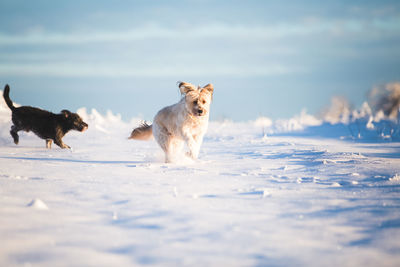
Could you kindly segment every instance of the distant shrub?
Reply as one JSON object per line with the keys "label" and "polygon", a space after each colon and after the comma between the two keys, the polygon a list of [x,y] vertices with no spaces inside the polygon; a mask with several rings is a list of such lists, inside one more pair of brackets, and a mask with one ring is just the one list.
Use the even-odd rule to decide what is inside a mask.
{"label": "distant shrub", "polygon": [[346,124],[349,123],[349,119],[351,112],[351,106],[348,100],[344,97],[343,97],[336,96],[331,99],[331,103],[330,107],[323,110],[322,114],[323,120],[332,124],[342,123]]}
{"label": "distant shrub", "polygon": [[393,82],[372,89],[369,94],[368,102],[364,102],[360,109],[352,109],[351,105],[347,99],[343,97],[333,97],[331,101],[331,105],[322,112],[322,116],[323,120],[332,124],[343,124],[347,126],[353,139],[372,138],[376,138],[388,140],[400,140],[400,82]]}
{"label": "distant shrub", "polygon": [[400,96],[400,82],[390,83],[386,84],[382,87],[376,87],[371,91],[369,96],[371,105],[373,109],[376,113],[382,110],[385,116],[393,120],[399,120]]}

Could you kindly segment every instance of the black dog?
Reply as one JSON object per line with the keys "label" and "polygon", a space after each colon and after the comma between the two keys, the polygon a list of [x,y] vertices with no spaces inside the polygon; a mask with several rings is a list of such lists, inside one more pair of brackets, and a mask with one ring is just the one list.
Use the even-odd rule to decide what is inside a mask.
{"label": "black dog", "polygon": [[62,138],[69,130],[77,130],[82,132],[88,128],[88,124],[83,121],[78,114],[66,110],[62,110],[60,114],[55,114],[38,108],[27,106],[15,107],[9,96],[10,86],[7,84],[4,89],[3,96],[8,106],[12,111],[12,121],[14,125],[11,128],[10,134],[12,135],[15,144],[18,144],[19,140],[18,131],[32,131],[39,137],[46,140],[46,147],[51,148],[52,141],[60,147],[63,148],[70,148],[69,146],[63,143]]}

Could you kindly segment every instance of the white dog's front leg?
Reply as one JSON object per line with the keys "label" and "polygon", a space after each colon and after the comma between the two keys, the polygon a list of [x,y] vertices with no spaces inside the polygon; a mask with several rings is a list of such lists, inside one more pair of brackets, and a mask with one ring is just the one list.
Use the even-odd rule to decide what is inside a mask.
{"label": "white dog's front leg", "polygon": [[201,138],[198,138],[190,136],[186,140],[189,151],[189,156],[193,159],[197,159],[199,154],[201,143]]}

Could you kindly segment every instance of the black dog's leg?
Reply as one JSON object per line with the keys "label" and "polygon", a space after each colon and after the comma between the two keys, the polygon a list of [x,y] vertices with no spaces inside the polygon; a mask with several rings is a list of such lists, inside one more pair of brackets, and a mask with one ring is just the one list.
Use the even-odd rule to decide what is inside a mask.
{"label": "black dog's leg", "polygon": [[51,149],[52,141],[51,139],[46,139],[46,148]]}
{"label": "black dog's leg", "polygon": [[66,148],[70,148],[68,145],[64,144],[61,138],[56,138],[55,140],[54,138],[54,143],[59,146],[59,147],[64,149]]}
{"label": "black dog's leg", "polygon": [[14,140],[14,143],[17,145],[19,143],[19,139],[18,132],[20,129],[14,125],[12,125],[10,133]]}

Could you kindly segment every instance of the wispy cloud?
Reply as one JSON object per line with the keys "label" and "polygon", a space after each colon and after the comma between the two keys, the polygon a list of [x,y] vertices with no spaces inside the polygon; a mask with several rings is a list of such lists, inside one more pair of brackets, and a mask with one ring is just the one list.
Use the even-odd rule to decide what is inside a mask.
{"label": "wispy cloud", "polygon": [[323,34],[335,36],[339,35],[341,36],[358,34],[362,35],[366,38],[374,38],[394,35],[398,36],[400,29],[400,17],[391,17],[383,19],[352,19],[348,20],[338,19],[327,20],[315,17],[316,18],[309,18],[301,22],[293,23],[282,23],[266,25],[231,25],[219,23],[210,24],[194,27],[165,27],[152,23],[146,25],[141,27],[133,28],[129,30],[113,32],[96,31],[63,33],[57,32],[47,32],[43,30],[35,30],[29,33],[23,34],[8,34],[0,33],[0,46],[15,45],[56,44],[77,44],[107,42],[130,42],[139,40],[156,39],[201,39],[205,38],[258,39],[275,39],[306,36]]}
{"label": "wispy cloud", "polygon": [[113,65],[107,64],[78,64],[57,62],[51,63],[42,63],[34,64],[30,63],[10,64],[0,64],[0,75],[43,76],[72,77],[160,77],[189,76],[193,77],[206,76],[234,76],[238,77],[265,76],[289,74],[295,71],[302,71],[282,65],[276,64],[258,66],[237,66],[218,64],[198,64],[189,68],[182,64],[171,66],[172,64],[143,66],[125,66],[118,64]]}

